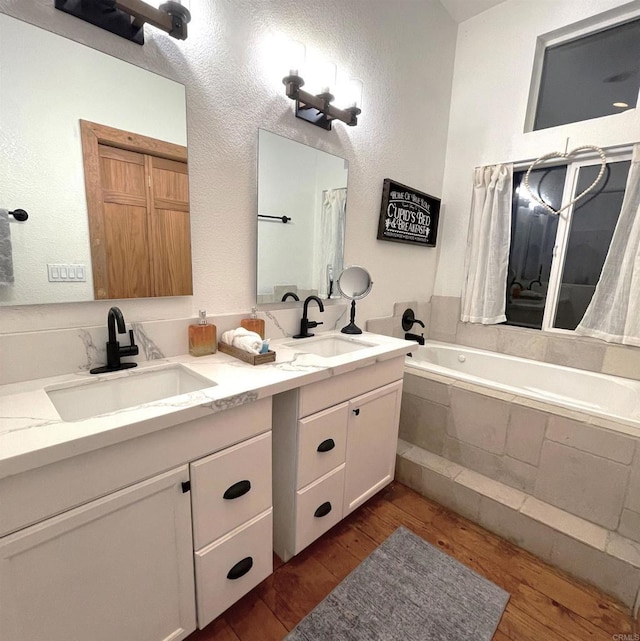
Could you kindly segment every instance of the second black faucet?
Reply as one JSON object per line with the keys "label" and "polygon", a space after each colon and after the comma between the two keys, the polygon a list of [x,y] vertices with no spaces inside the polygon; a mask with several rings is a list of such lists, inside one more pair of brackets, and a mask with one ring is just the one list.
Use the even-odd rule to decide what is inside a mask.
{"label": "second black faucet", "polygon": [[324,306],[321,300],[316,296],[311,295],[306,298],[303,305],[303,315],[300,324],[300,333],[292,337],[296,339],[312,337],[314,334],[308,332],[308,328],[314,328],[324,323],[317,321],[308,321],[308,306],[311,301],[317,302],[320,312],[324,312]]}

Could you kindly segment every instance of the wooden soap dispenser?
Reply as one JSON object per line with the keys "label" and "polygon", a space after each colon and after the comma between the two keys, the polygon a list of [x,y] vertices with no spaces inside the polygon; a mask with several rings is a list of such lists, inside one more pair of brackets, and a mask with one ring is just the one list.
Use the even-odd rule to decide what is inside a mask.
{"label": "wooden soap dispenser", "polygon": [[200,310],[198,324],[191,324],[188,329],[189,335],[189,353],[193,356],[198,356],[209,355],[215,353],[217,349],[217,335],[216,326],[207,322],[206,314],[206,310]]}
{"label": "wooden soap dispenser", "polygon": [[265,320],[257,318],[257,307],[253,306],[250,317],[241,320],[241,326],[246,329],[254,332],[260,335],[260,336],[264,341],[265,335]]}

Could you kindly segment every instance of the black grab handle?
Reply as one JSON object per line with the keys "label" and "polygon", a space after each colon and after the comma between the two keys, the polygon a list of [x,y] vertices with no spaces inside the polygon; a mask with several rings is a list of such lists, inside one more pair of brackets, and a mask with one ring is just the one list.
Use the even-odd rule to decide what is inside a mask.
{"label": "black grab handle", "polygon": [[330,438],[325,440],[318,445],[317,450],[319,452],[327,452],[335,448],[335,443],[333,439]]}
{"label": "black grab handle", "polygon": [[314,513],[314,517],[319,518],[326,516],[332,509],[331,503],[327,501],[318,507]]}
{"label": "black grab handle", "polygon": [[249,480],[243,480],[237,482],[232,485],[224,492],[223,497],[226,500],[230,500],[238,498],[249,492],[251,488],[251,484]]}
{"label": "black grab handle", "polygon": [[229,571],[226,577],[231,580],[235,580],[240,578],[250,571],[253,565],[253,561],[252,557],[246,557],[234,565]]}

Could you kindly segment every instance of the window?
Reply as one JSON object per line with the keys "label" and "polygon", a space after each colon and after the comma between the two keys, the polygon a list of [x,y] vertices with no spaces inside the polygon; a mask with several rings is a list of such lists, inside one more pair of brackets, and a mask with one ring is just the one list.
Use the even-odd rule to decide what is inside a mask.
{"label": "window", "polygon": [[640,82],[640,19],[631,21],[575,39],[545,47],[533,129],[537,130],[564,124],[615,114],[636,107]]}
{"label": "window", "polygon": [[[550,213],[531,199],[524,185],[525,171],[514,172],[511,247],[509,261],[506,308],[507,324],[540,329],[574,330],[582,318],[595,290],[620,212],[630,165],[630,154],[619,154],[608,162],[604,176],[596,188],[559,216]],[[558,209],[590,186],[600,171],[600,159],[590,159],[559,166],[543,168],[531,172],[529,182],[531,189],[553,208]]]}

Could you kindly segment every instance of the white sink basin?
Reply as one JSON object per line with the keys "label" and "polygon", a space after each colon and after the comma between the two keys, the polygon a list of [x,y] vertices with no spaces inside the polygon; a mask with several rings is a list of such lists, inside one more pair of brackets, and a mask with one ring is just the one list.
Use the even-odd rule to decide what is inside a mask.
{"label": "white sink basin", "polygon": [[216,383],[189,370],[180,365],[173,365],[165,367],[136,371],[126,370],[126,374],[118,371],[103,378],[47,388],[45,391],[63,420],[70,421],[80,420],[171,397],[215,386]]}
{"label": "white sink basin", "polygon": [[362,349],[375,346],[376,344],[344,336],[330,336],[324,337],[320,336],[311,338],[294,340],[285,344],[286,346],[301,352],[312,354],[326,358],[338,356],[346,354]]}

